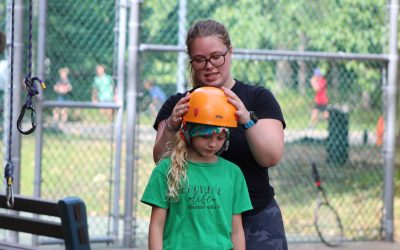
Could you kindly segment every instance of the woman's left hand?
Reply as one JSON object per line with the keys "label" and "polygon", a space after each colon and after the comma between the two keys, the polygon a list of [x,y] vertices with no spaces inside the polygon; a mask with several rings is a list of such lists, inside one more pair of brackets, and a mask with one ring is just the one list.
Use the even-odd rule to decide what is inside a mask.
{"label": "woman's left hand", "polygon": [[238,121],[239,124],[243,124],[247,123],[250,119],[250,114],[249,112],[239,97],[231,90],[225,87],[221,87],[221,88],[228,97],[228,102],[232,104],[237,109],[236,114]]}

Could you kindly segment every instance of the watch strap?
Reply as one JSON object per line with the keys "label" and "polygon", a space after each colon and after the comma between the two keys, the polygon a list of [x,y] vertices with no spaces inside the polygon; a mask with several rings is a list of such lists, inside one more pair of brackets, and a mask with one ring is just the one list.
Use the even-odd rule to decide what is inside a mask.
{"label": "watch strap", "polygon": [[250,117],[250,119],[247,123],[243,124],[243,128],[246,129],[248,129],[252,127],[257,123],[258,119],[254,112],[255,111],[249,111]]}
{"label": "watch strap", "polygon": [[255,124],[255,123],[251,118],[248,122],[243,125],[244,129],[248,129],[254,126]]}

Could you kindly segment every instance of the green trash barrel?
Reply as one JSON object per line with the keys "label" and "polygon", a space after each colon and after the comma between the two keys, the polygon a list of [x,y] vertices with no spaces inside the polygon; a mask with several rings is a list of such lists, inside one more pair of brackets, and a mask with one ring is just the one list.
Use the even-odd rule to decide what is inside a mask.
{"label": "green trash barrel", "polygon": [[329,110],[328,128],[328,132],[329,132],[326,146],[327,154],[327,163],[330,165],[342,165],[346,163],[349,156],[348,152],[349,148],[349,142],[348,138],[349,132],[349,116],[346,108],[338,107],[330,107]]}

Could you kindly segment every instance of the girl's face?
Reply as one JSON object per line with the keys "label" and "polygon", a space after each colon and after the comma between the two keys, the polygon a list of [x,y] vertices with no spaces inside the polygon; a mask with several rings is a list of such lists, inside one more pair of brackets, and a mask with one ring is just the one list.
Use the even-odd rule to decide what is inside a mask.
{"label": "girl's face", "polygon": [[216,153],[221,149],[224,144],[227,135],[225,131],[215,134],[203,136],[196,136],[191,138],[191,146],[188,153],[189,159],[193,161],[202,162],[214,162],[217,158]]}
{"label": "girl's face", "polygon": [[66,80],[64,79],[68,79],[68,73],[65,71],[63,70],[59,72],[60,76],[60,78]]}
{"label": "girl's face", "polygon": [[[232,88],[233,82],[230,71],[232,52],[232,48],[227,48],[221,41],[217,36],[210,36],[206,37],[200,37],[193,40],[190,53],[190,60],[192,61],[191,65],[194,73],[201,82],[206,86],[210,86],[219,87],[224,86],[228,88]],[[205,67],[201,67],[202,62]],[[213,61],[217,66],[213,65]]]}
{"label": "girl's face", "polygon": [[96,74],[100,76],[104,75],[105,71],[105,69],[101,66],[97,66],[96,69]]}

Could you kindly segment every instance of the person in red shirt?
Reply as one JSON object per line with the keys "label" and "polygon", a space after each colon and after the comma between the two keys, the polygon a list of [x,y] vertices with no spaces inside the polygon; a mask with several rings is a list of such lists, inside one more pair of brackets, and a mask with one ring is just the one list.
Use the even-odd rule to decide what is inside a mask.
{"label": "person in red shirt", "polygon": [[327,94],[327,83],[325,77],[321,74],[321,70],[317,67],[314,71],[314,75],[311,79],[311,85],[313,89],[315,92],[314,101],[315,105],[312,111],[311,116],[310,127],[314,127],[317,125],[319,118],[320,113],[322,113],[324,119],[327,119],[329,117],[329,113],[327,107],[329,100]]}

